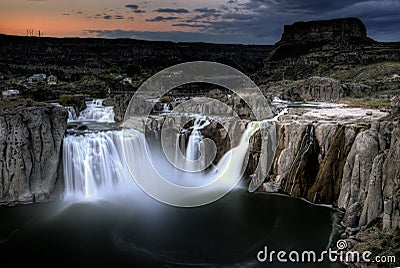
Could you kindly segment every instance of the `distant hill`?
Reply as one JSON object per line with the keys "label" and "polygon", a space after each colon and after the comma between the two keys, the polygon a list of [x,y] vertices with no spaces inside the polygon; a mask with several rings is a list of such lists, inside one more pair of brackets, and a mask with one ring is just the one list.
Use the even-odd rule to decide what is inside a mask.
{"label": "distant hill", "polygon": [[181,43],[137,40],[131,39],[70,38],[25,37],[4,35],[0,35],[0,75],[10,75],[14,76],[29,75],[33,73],[49,73],[57,75],[62,78],[68,76],[78,76],[90,73],[96,74],[113,67],[121,68],[123,72],[128,65],[134,65],[143,72],[154,72],[172,65],[189,61],[204,60],[214,61],[226,64],[238,69],[247,74],[251,74],[263,66],[263,59],[267,57],[273,46],[236,45],[197,43]]}

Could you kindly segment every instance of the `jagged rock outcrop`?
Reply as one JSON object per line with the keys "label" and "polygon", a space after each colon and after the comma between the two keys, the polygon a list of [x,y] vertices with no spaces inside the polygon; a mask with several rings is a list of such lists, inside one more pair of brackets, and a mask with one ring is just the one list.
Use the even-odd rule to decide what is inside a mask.
{"label": "jagged rock outcrop", "polygon": [[66,130],[68,113],[64,108],[45,105],[40,106],[26,107],[15,108],[9,111],[0,111],[0,204],[23,204],[48,200],[50,194],[54,188],[58,175],[60,161],[60,155],[62,140]]}
{"label": "jagged rock outcrop", "polygon": [[[343,220],[346,227],[352,228],[362,226],[366,224],[381,213],[376,211],[376,206],[380,207],[379,201],[382,200],[382,195],[375,195],[380,193],[376,188],[380,184],[376,180],[380,181],[378,168],[382,168],[383,155],[379,153],[386,147],[382,145],[382,138],[376,130],[366,130],[358,135],[347,158],[343,173],[343,177],[340,195],[338,199],[338,206],[343,209],[347,210]],[[376,202],[369,207],[367,200]],[[369,185],[376,189],[370,193]],[[361,211],[363,215],[360,220]]]}
{"label": "jagged rock outcrop", "polygon": [[396,129],[393,130],[391,139],[390,148],[387,152],[386,160],[385,160],[382,171],[382,181],[383,203],[383,230],[388,230],[393,229],[400,226],[400,125],[398,125]]}
{"label": "jagged rock outcrop", "polygon": [[343,222],[346,227],[352,228],[365,226],[379,217],[383,217],[383,230],[391,230],[400,224],[399,182],[400,178],[400,130],[398,125],[391,133],[391,141],[387,142],[377,128],[364,131],[358,135],[347,158],[343,176],[340,195],[338,199],[338,206],[346,210]]}

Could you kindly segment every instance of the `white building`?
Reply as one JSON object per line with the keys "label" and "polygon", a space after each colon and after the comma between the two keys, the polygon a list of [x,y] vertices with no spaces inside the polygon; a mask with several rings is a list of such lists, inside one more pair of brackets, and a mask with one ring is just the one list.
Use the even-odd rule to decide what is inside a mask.
{"label": "white building", "polygon": [[42,81],[46,79],[46,74],[35,74],[33,75],[27,79],[29,83],[37,82]]}
{"label": "white building", "polygon": [[132,84],[132,78],[128,77],[125,77],[123,80],[124,83]]}
{"label": "white building", "polygon": [[20,94],[19,90],[7,90],[2,92],[2,96],[5,97],[15,96]]}

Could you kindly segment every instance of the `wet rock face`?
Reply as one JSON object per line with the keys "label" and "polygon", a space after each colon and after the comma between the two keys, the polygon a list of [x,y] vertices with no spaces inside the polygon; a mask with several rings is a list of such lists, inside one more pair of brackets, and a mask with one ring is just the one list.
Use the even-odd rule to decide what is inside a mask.
{"label": "wet rock face", "polygon": [[58,107],[52,107],[45,106],[41,107],[28,107],[18,108],[10,112],[0,113],[0,203],[10,205],[46,201],[54,188],[57,178],[60,161],[60,155],[62,140],[66,130],[68,113],[65,109]]}
{"label": "wet rock face", "polygon": [[[316,203],[334,204],[339,194],[341,181],[346,158],[349,152],[357,131],[357,128],[353,126],[343,126],[332,123],[295,122],[293,123],[284,123],[279,125],[277,147],[269,177],[267,179],[267,183],[274,183],[279,185],[280,190],[284,191],[293,196],[305,198]],[[257,144],[251,141],[251,148]],[[251,173],[250,169],[247,173]]]}
{"label": "wet rock face", "polygon": [[400,95],[393,97],[391,104],[391,114],[395,116],[399,116],[400,114]]}

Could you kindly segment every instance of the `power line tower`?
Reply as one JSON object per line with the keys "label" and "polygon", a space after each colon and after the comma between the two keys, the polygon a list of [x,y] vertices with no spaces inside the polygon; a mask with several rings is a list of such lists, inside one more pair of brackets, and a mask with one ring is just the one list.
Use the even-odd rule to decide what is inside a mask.
{"label": "power line tower", "polygon": [[32,29],[27,29],[27,36],[29,37],[33,37],[34,35],[34,30]]}

